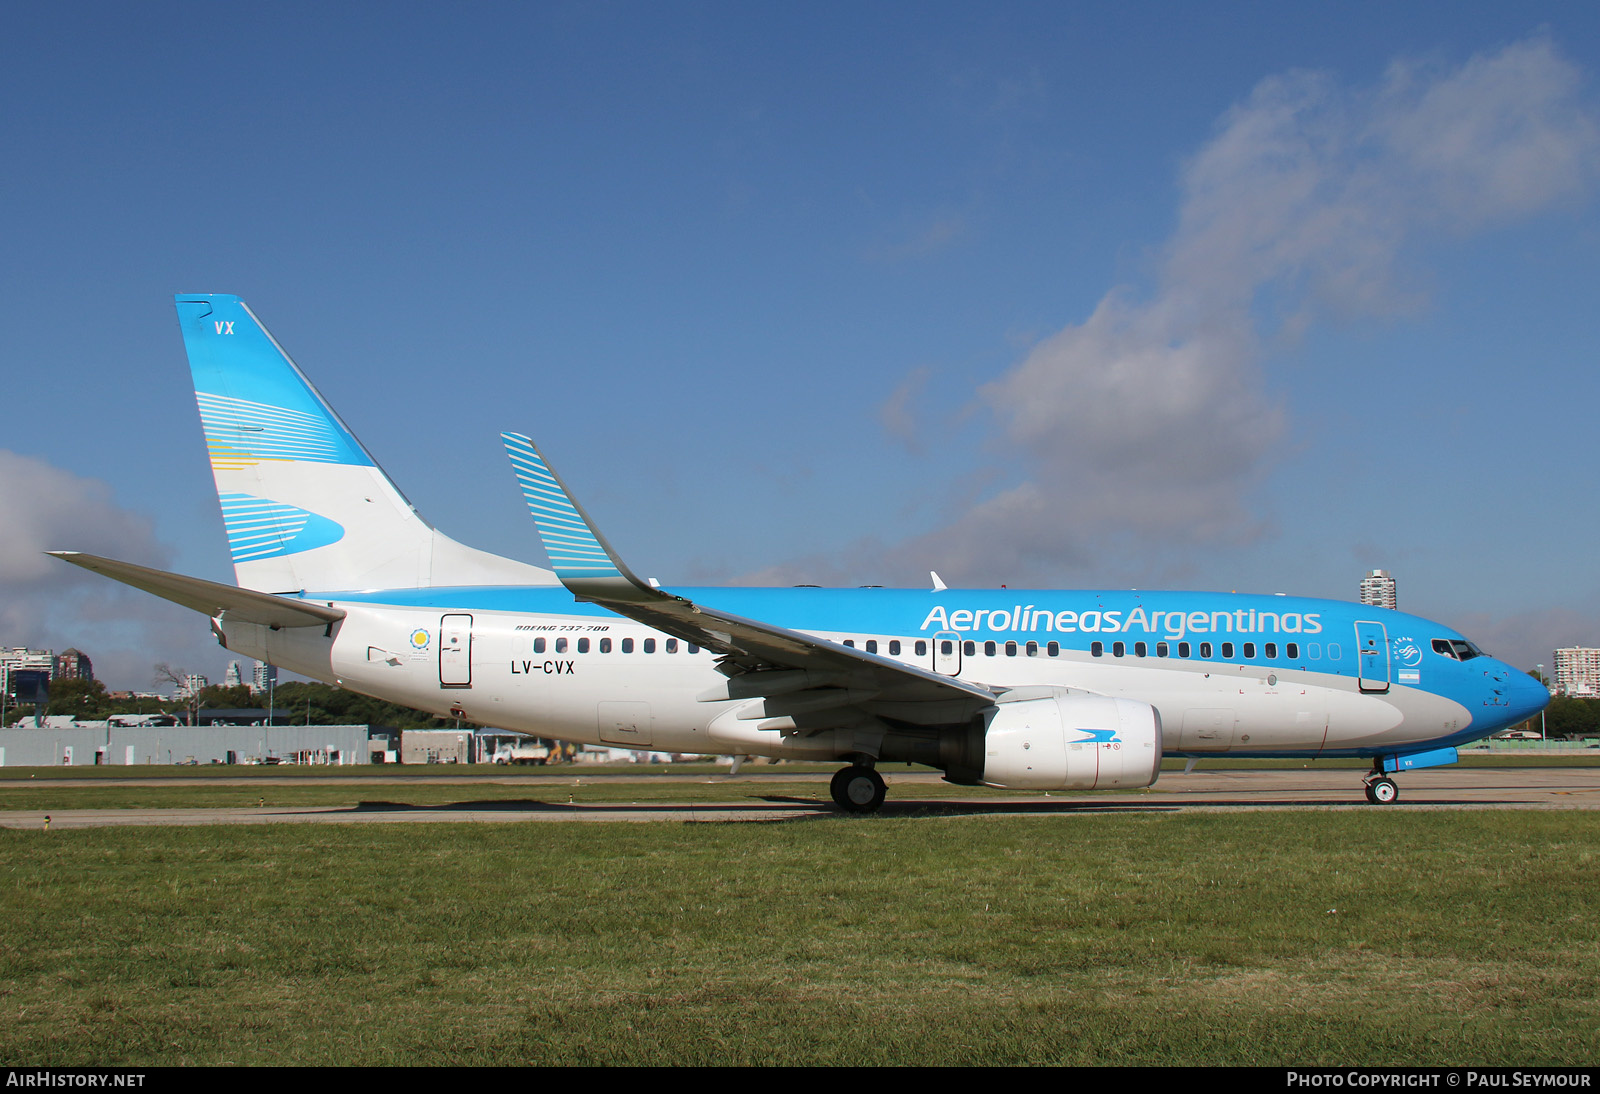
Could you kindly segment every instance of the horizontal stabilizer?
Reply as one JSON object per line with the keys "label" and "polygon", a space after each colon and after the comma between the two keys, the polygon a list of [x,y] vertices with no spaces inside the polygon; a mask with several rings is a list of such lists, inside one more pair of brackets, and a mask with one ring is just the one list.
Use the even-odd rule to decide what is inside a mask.
{"label": "horizontal stabilizer", "polygon": [[212,617],[226,613],[227,619],[275,627],[326,626],[345,617],[343,610],[172,573],[79,552],[53,551],[50,555]]}

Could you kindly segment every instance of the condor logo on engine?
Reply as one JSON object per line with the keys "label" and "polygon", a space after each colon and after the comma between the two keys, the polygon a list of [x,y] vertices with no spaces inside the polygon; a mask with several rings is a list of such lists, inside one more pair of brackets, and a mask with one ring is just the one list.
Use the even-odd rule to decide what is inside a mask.
{"label": "condor logo on engine", "polygon": [[1077,727],[1074,731],[1084,735],[1076,743],[1088,743],[1121,745],[1121,740],[1117,735],[1117,731],[1112,729],[1096,729]]}

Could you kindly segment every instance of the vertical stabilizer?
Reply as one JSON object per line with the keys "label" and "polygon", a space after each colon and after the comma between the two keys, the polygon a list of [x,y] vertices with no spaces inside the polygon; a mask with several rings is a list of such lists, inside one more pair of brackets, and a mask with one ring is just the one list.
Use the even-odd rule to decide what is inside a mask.
{"label": "vertical stabilizer", "polygon": [[449,539],[423,520],[240,298],[221,294],[179,294],[176,304],[238,583],[243,588],[272,592],[322,591],[468,585],[557,584],[551,571],[469,548]]}

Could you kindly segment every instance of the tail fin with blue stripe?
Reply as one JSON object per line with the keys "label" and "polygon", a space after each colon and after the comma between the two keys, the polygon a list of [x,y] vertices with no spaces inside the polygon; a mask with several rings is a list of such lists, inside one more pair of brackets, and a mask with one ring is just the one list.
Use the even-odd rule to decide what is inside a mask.
{"label": "tail fin with blue stripe", "polygon": [[465,547],[425,522],[240,298],[221,294],[180,294],[176,304],[238,583],[243,588],[272,592],[333,591],[441,586],[557,583],[551,571]]}

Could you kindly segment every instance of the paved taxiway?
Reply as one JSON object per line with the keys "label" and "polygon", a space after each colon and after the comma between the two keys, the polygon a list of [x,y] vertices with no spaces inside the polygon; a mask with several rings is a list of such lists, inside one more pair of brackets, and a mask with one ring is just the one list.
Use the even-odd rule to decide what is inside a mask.
{"label": "paved taxiway", "polygon": [[[616,788],[617,803],[568,804],[561,790],[583,776],[570,774],[490,777],[448,782],[461,788],[462,801],[440,805],[411,805],[368,800],[357,806],[232,808],[0,810],[0,827],[39,829],[48,811],[53,829],[122,825],[213,825],[220,824],[595,821],[683,822],[792,821],[836,815],[826,791],[827,775],[654,775],[601,777],[585,784]],[[895,798],[894,786],[941,783],[936,773],[885,772],[891,793],[882,815],[1068,815],[1109,812],[1221,811],[1344,808],[1403,810],[1474,809],[1600,809],[1600,767],[1444,769],[1409,773],[1401,777],[1401,801],[1388,806],[1370,806],[1363,799],[1358,770],[1198,771],[1190,774],[1164,773],[1154,788],[1124,793],[1061,792],[1010,796],[964,795],[960,787],[948,787],[938,798]],[[736,784],[747,795],[763,782],[784,782],[792,793],[753,801],[626,803],[628,783],[687,780]],[[49,783],[0,780],[0,786],[89,785],[106,786],[307,784],[360,783],[380,798],[382,786],[417,785],[416,779],[379,777],[298,779],[287,776],[267,779],[192,778],[169,780],[53,780]],[[519,800],[473,801],[471,787],[486,782],[526,785],[530,796]],[[795,783],[816,785],[816,794],[792,792]]]}

